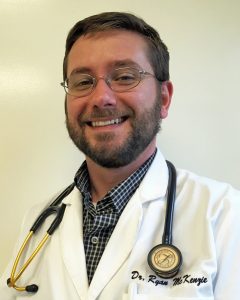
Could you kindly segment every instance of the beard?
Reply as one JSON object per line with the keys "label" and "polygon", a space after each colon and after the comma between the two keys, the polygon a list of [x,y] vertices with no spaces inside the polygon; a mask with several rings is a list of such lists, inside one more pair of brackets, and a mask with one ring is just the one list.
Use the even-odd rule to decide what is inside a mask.
{"label": "beard", "polygon": [[[161,100],[156,96],[153,106],[137,115],[130,109],[128,109],[129,120],[131,127],[131,129],[124,141],[120,144],[114,143],[114,141],[117,141],[117,137],[114,132],[97,134],[95,138],[95,144],[91,143],[86,134],[85,127],[89,126],[81,120],[81,115],[78,119],[78,122],[74,125],[69,119],[66,111],[66,126],[70,137],[79,150],[83,152],[87,157],[91,158],[94,162],[103,167],[110,168],[116,168],[125,166],[134,161],[148,146],[160,130],[161,126],[161,119],[160,115],[161,105]],[[109,117],[118,118],[121,114],[115,109],[110,109],[108,108],[102,109],[97,108],[90,117]]]}

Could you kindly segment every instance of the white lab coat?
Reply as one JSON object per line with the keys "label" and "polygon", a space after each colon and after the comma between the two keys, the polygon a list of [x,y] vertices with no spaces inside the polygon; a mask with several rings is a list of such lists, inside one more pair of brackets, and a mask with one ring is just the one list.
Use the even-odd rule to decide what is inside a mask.
{"label": "white lab coat", "polygon": [[[240,247],[240,192],[235,190],[231,186],[198,176],[183,170],[178,170],[177,183],[177,196],[175,204],[173,231],[173,243],[181,250],[183,257],[183,265],[180,272],[174,279],[166,280],[156,277],[147,264],[147,255],[151,248],[160,243],[162,238],[166,204],[165,196],[168,182],[168,170],[164,159],[159,150],[153,163],[140,186],[130,200],[120,218],[100,261],[90,286],[88,284],[83,243],[82,222],[82,206],[81,195],[76,188],[64,201],[67,205],[63,221],[46,246],[37,256],[19,280],[18,285],[37,284],[39,288],[38,292],[34,295],[16,291],[7,287],[5,283],[10,274],[10,265],[1,280],[0,300],[24,299],[45,300],[116,300],[192,300],[196,299],[207,300],[238,300],[240,296],[240,286],[238,282],[240,277],[239,259]],[[21,237],[21,242],[39,213],[44,208],[41,204],[30,210],[25,219]],[[38,240],[49,225],[49,220],[37,234]],[[37,244],[33,241],[27,256]]]}

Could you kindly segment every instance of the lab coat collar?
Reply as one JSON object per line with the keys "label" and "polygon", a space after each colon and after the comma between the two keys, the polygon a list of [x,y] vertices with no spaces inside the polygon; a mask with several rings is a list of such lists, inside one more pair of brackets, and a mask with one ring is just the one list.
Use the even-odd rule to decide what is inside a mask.
{"label": "lab coat collar", "polygon": [[168,168],[165,160],[162,154],[159,149],[158,149],[155,157],[147,173],[142,181],[141,185],[139,187],[139,194],[142,203],[160,198],[164,198],[166,194],[167,190],[169,173],[168,175]]}

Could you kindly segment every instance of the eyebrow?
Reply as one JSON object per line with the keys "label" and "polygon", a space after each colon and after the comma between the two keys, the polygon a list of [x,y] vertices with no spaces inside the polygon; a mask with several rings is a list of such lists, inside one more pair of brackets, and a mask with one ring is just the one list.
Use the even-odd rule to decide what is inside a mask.
{"label": "eyebrow", "polygon": [[71,73],[68,75],[70,76],[78,73],[87,74],[91,73],[91,69],[87,67],[78,67],[74,69],[73,69]]}
{"label": "eyebrow", "polygon": [[[123,67],[130,67],[141,68],[137,63],[130,59],[126,59],[124,60],[119,60],[115,61],[109,65],[109,69],[111,69]],[[78,67],[74,69],[73,69],[69,76],[80,73],[83,74],[90,74],[94,73],[92,69],[88,67]]]}
{"label": "eyebrow", "polygon": [[140,66],[134,61],[130,59],[127,59],[123,60],[116,61],[113,63],[113,67],[135,67],[140,68]]}

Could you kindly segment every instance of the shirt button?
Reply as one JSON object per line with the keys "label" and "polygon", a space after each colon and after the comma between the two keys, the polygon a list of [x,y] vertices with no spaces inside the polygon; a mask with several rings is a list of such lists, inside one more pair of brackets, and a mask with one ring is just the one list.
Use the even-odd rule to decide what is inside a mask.
{"label": "shirt button", "polygon": [[98,237],[93,236],[91,239],[92,244],[97,244],[99,240]]}

